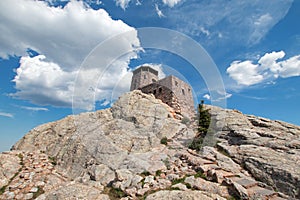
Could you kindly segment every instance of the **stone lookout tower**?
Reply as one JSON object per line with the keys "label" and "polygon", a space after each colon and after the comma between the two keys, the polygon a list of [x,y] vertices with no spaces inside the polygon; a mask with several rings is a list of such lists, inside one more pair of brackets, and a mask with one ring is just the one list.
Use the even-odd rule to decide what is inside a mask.
{"label": "stone lookout tower", "polygon": [[194,103],[193,99],[192,92],[190,85],[178,78],[172,75],[160,80],[159,81],[158,74],[159,72],[148,66],[142,66],[132,72],[133,74],[130,91],[138,89],[145,93],[149,94],[150,93],[154,95],[158,99],[160,99],[174,109],[175,113],[175,117],[180,118],[183,116],[189,117],[190,119],[195,116],[195,112]]}

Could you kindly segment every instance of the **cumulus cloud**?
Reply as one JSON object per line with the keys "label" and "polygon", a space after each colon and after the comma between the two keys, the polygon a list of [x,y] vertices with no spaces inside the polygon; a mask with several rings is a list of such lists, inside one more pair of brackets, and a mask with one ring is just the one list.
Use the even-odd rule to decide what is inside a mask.
{"label": "cumulus cloud", "polygon": [[248,86],[256,84],[267,81],[271,81],[280,77],[285,78],[296,76],[300,76],[300,55],[295,56],[285,60],[282,60],[285,55],[284,51],[275,52],[267,53],[263,56],[259,58],[256,64],[252,60],[240,61],[233,61],[229,67],[227,68],[227,72],[231,78],[237,82],[240,85]]}
{"label": "cumulus cloud", "polygon": [[2,47],[0,50],[0,57],[6,57],[9,55],[25,55],[28,48],[35,50],[46,56],[49,61],[55,62],[64,68],[73,68],[79,65],[95,45],[112,36],[127,31],[134,29],[120,20],[113,20],[106,11],[102,9],[96,10],[87,7],[81,1],[70,1],[64,8],[58,7],[49,7],[46,2],[29,0],[21,3],[17,0],[12,0],[8,2],[0,1],[0,32],[1,30],[0,40]]}
{"label": "cumulus cloud", "polygon": [[[78,1],[71,1],[63,7],[50,7],[47,2],[29,0],[21,3],[16,0],[12,0],[8,2],[0,1],[0,40],[2,47],[0,50],[0,57],[6,58],[10,55],[17,55],[22,56],[20,60],[20,65],[16,71],[17,73],[13,81],[15,81],[17,92],[11,96],[27,100],[33,103],[41,105],[66,106],[72,106],[72,97],[75,87],[80,87],[82,95],[76,96],[77,100],[84,99],[88,91],[91,93],[98,92],[97,97],[105,98],[109,96],[108,88],[114,88],[117,80],[123,75],[128,72],[128,64],[131,59],[136,57],[140,45],[137,36],[137,31],[120,20],[113,20],[104,9],[94,10],[90,8],[82,2]],[[105,49],[94,56],[96,59],[90,59],[89,66],[84,68],[78,69],[81,64],[95,46],[106,41],[110,38],[109,48],[104,46]],[[109,71],[109,80],[101,89],[96,87],[93,79],[99,79],[95,75],[100,75],[103,70]],[[95,102],[81,100],[83,103],[77,104],[87,109],[93,108],[90,104]],[[33,57],[29,57],[26,52],[29,48],[38,52],[40,55]],[[120,51],[125,52],[131,52],[127,56],[115,57],[115,53]],[[119,65],[112,66],[113,70],[106,70],[109,64],[112,60]],[[113,37],[123,33],[125,35],[114,41]],[[80,76],[76,76],[80,71]],[[93,86],[93,90],[88,89]],[[77,81],[75,85],[75,78]]]}
{"label": "cumulus cloud", "polygon": [[173,7],[180,2],[182,1],[180,0],[162,0],[162,2],[170,7]]}
{"label": "cumulus cloud", "polygon": [[35,104],[44,105],[50,105],[66,107],[70,107],[72,102],[72,96],[74,88],[74,80],[76,76],[76,71],[67,72],[62,69],[58,64],[51,62],[45,61],[46,57],[43,55],[39,55],[34,57],[25,56],[20,59],[20,65],[16,72],[17,73],[13,81],[16,85],[17,92],[11,95],[12,96],[28,100]]}
{"label": "cumulus cloud", "polygon": [[238,61],[233,61],[230,66],[227,70],[227,72],[231,78],[235,80],[238,84],[245,85],[247,86],[259,83],[264,79],[263,75],[259,74],[258,71],[258,65],[253,64],[252,61],[242,61],[244,62]]}
{"label": "cumulus cloud", "polygon": [[14,116],[13,114],[5,112],[0,112],[0,116],[11,118],[15,117]]}

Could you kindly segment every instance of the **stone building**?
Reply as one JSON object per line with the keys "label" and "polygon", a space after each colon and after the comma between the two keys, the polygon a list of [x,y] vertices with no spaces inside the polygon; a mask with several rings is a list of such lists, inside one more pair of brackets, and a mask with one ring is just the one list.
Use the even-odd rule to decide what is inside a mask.
{"label": "stone building", "polygon": [[191,119],[191,118],[195,116],[195,112],[194,103],[193,99],[192,92],[190,85],[178,78],[172,75],[165,78],[159,80],[158,75],[158,71],[155,70],[148,66],[143,66],[133,71],[133,74],[130,91],[138,89],[145,93],[149,94],[149,93],[153,94],[156,98],[160,99],[174,109],[175,116],[185,116]]}

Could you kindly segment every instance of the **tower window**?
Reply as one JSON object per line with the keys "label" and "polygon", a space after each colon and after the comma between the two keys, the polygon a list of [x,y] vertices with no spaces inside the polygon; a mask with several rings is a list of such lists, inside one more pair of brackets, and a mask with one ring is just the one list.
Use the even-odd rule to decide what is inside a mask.
{"label": "tower window", "polygon": [[178,82],[176,80],[175,82],[175,86],[178,86]]}
{"label": "tower window", "polygon": [[156,90],[154,90],[153,92],[154,96],[156,94]]}
{"label": "tower window", "polygon": [[145,74],[144,77],[145,80],[147,78]]}
{"label": "tower window", "polygon": [[183,88],[182,90],[182,94],[185,95],[185,92]]}

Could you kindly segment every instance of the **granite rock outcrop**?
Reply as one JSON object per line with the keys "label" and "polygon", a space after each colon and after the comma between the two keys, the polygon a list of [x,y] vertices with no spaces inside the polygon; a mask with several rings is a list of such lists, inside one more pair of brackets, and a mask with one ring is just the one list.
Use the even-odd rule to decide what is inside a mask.
{"label": "granite rock outcrop", "polygon": [[0,199],[124,199],[227,199],[231,198],[244,199],[299,199],[299,176],[300,128],[286,123],[243,114],[238,111],[223,109],[211,106],[205,106],[211,114],[212,119],[211,130],[212,135],[208,135],[203,142],[210,144],[215,141],[214,145],[204,147],[200,153],[187,148],[197,133],[195,124],[173,118],[173,110],[152,95],[148,95],[135,90],[120,97],[111,108],[82,114],[69,116],[61,120],[45,124],[35,128],[28,133],[12,147],[11,151],[0,154]]}

